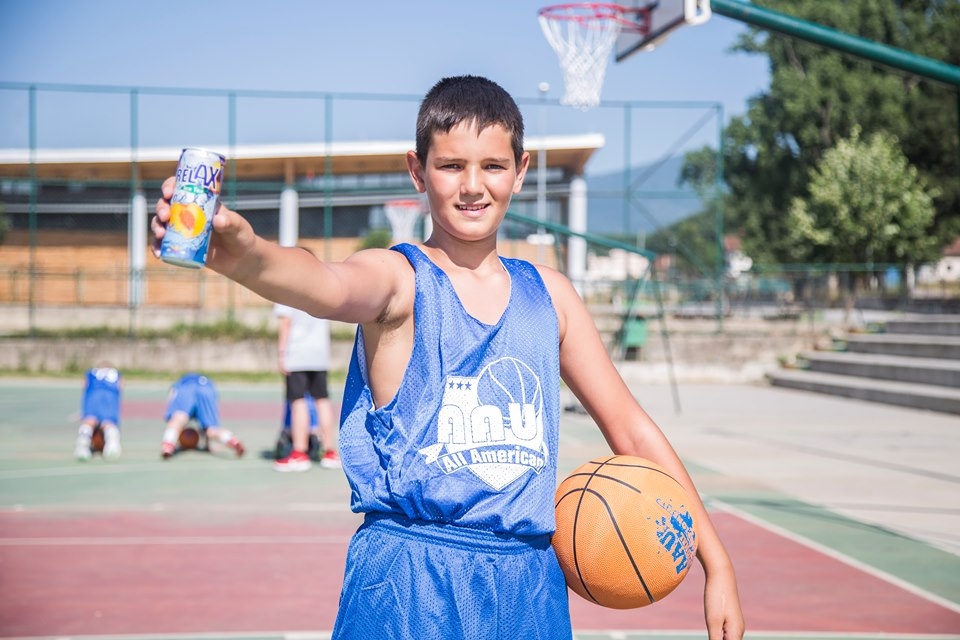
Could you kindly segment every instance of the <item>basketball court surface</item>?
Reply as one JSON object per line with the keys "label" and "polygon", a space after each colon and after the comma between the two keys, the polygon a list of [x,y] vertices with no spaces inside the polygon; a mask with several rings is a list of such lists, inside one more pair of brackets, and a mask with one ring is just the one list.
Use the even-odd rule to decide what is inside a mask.
{"label": "basketball court surface", "polygon": [[[229,451],[188,452],[162,462],[159,451],[166,385],[128,380],[123,398],[123,456],[115,461],[75,462],[71,455],[82,382],[4,379],[0,387],[0,633],[4,638],[328,638],[334,622],[348,539],[360,520],[348,510],[349,489],[342,473],[318,468],[299,474],[274,473],[270,458],[281,419],[281,385],[221,384],[223,422],[245,441],[249,453],[239,461]],[[761,386],[680,386],[681,412],[675,410],[669,386],[634,384],[635,394],[668,434],[693,475],[737,567],[749,638],[923,639],[960,638],[960,434],[956,417]],[[635,610],[606,610],[570,594],[573,623],[577,640],[705,637],[702,619],[702,571],[696,562],[679,588],[659,603]],[[608,450],[589,418],[569,411],[563,414],[559,473],[564,474]]]}

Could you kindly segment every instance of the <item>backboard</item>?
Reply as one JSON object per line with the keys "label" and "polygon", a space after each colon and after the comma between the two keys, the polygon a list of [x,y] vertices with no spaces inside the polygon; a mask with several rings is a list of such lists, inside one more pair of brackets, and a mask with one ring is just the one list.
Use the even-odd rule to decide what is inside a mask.
{"label": "backboard", "polygon": [[622,28],[614,47],[615,61],[620,62],[639,51],[649,51],[656,47],[680,26],[702,24],[711,18],[710,0],[619,0],[619,4],[625,8],[627,16],[632,12],[640,13],[645,9],[651,9],[647,14],[647,24],[644,29]]}

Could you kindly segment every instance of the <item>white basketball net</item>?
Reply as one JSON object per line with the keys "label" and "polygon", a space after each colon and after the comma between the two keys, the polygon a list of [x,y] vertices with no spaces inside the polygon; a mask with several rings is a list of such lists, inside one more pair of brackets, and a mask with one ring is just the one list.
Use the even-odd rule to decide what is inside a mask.
{"label": "white basketball net", "polygon": [[607,64],[623,23],[620,5],[601,3],[581,3],[551,6],[540,11],[539,21],[547,40],[558,56],[564,78],[565,93],[560,103],[584,110],[598,106]]}
{"label": "white basketball net", "polygon": [[414,240],[414,234],[417,220],[422,211],[422,206],[420,200],[393,200],[384,203],[384,211],[390,223],[393,242],[404,242]]}

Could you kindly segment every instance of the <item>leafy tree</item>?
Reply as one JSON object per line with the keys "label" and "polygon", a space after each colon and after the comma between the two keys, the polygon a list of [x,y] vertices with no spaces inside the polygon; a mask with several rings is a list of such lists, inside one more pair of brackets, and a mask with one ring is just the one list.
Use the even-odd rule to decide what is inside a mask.
{"label": "leafy tree", "polygon": [[678,180],[679,185],[690,185],[706,205],[702,212],[655,232],[648,240],[648,248],[658,253],[675,255],[675,267],[690,275],[705,277],[715,275],[718,262],[718,250],[716,234],[716,214],[719,204],[716,189],[716,151],[708,147],[688,154]]}
{"label": "leafy tree", "polygon": [[[866,136],[881,131],[898,138],[908,159],[935,190],[935,232],[941,246],[960,231],[960,149],[958,133],[956,89],[898,71],[878,67],[874,63],[784,35],[752,29],[735,45],[735,50],[769,57],[772,82],[768,91],[751,99],[745,116],[733,118],[724,131],[725,228],[741,233],[744,250],[758,262],[782,262],[796,259],[787,213],[796,198],[806,199],[809,194],[808,178],[826,152],[859,127]],[[756,4],[845,32],[954,64],[960,64],[960,3],[955,0],[847,0],[839,3],[816,0],[753,0]],[[714,156],[704,150],[687,155],[683,178],[690,181],[706,180],[717,170]]]}
{"label": "leafy tree", "polygon": [[936,192],[927,189],[923,180],[901,151],[896,138],[886,133],[875,133],[865,140],[861,140],[859,128],[855,127],[850,139],[840,141],[824,154],[810,178],[808,196],[793,198],[787,218],[789,255],[799,262],[834,263],[887,263],[904,264],[909,261],[926,261],[936,259],[940,243],[928,233],[936,215],[932,199]]}
{"label": "leafy tree", "polygon": [[716,271],[718,249],[716,239],[716,228],[714,210],[709,209],[678,222],[667,228],[659,229],[647,239],[647,248],[659,254],[675,255],[675,268],[688,275],[704,278],[712,277]]}
{"label": "leafy tree", "polygon": [[369,230],[360,242],[359,249],[380,248],[386,248],[391,245],[392,235],[390,229],[380,228]]}

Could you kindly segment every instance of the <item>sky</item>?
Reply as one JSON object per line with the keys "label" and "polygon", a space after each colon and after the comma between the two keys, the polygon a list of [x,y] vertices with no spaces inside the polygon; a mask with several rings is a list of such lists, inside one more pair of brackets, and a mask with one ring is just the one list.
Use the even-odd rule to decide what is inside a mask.
{"label": "sky", "polygon": [[[27,94],[1,83],[38,83],[38,147],[121,147],[130,143],[130,98],[124,93],[43,91],[45,84],[283,92],[311,92],[408,96],[410,102],[397,109],[375,99],[334,102],[335,139],[412,139],[417,100],[441,77],[470,73],[487,76],[500,84],[522,104],[528,136],[603,132],[608,144],[588,165],[588,174],[631,162],[651,162],[679,144],[708,144],[717,139],[719,122],[710,122],[711,103],[718,121],[745,113],[748,99],[766,90],[770,79],[765,58],[728,51],[747,25],[716,14],[704,25],[683,27],[653,52],[637,54],[621,63],[608,62],[602,98],[608,106],[584,112],[559,104],[563,83],[558,59],[541,32],[536,13],[550,0],[313,0],[232,1],[0,0],[0,149],[27,147]],[[222,97],[144,96],[137,112],[138,143],[143,146],[210,143],[222,146],[227,111]],[[277,143],[324,140],[322,101],[241,98],[238,117],[241,143]],[[191,124],[216,133],[211,140],[180,140],[176,134],[195,136]],[[630,135],[619,101],[640,102],[630,119]],[[545,81],[551,88],[541,96],[537,87]]]}

